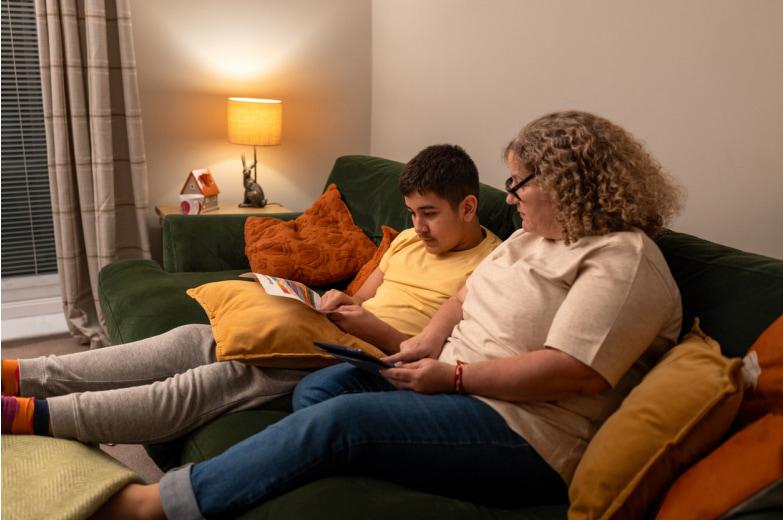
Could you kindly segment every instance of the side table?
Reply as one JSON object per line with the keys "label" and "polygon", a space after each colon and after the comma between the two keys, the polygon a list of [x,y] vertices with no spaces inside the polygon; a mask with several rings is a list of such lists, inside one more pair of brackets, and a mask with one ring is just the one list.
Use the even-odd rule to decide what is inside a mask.
{"label": "side table", "polygon": [[[277,203],[268,203],[264,208],[246,207],[239,207],[237,202],[221,202],[219,209],[200,214],[205,216],[214,215],[239,214],[242,215],[260,215],[292,212],[293,211]],[[166,216],[174,214],[178,215],[182,213],[179,205],[162,205],[155,207],[161,226]]]}

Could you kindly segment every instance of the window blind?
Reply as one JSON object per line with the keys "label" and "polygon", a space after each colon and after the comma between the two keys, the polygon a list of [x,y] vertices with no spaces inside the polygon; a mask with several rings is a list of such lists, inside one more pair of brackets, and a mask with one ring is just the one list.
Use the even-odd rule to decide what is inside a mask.
{"label": "window blind", "polygon": [[1,265],[2,277],[45,274],[57,272],[55,246],[49,185],[37,39],[34,0],[2,0],[2,27],[1,148],[0,187],[2,216]]}

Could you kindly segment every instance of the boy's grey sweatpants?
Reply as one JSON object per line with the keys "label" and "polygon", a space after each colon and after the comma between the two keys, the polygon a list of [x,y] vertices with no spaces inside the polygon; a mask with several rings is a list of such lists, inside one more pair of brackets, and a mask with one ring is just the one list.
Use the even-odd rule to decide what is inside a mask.
{"label": "boy's grey sweatpants", "polygon": [[307,371],[256,367],[233,361],[217,362],[215,356],[215,342],[209,325],[192,324],[179,327],[161,335],[131,343],[63,356],[51,356],[19,361],[21,395],[48,399],[52,432],[55,437],[72,438],[85,442],[153,443],[173,439],[216,417],[229,412],[253,408],[290,392]]}

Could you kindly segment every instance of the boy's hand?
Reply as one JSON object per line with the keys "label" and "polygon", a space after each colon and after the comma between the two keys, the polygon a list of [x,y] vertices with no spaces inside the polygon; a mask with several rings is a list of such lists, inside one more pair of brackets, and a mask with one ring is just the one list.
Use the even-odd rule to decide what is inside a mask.
{"label": "boy's hand", "polygon": [[[368,331],[372,331],[378,320],[374,315],[359,305],[352,303],[337,306],[326,316],[342,330],[357,337],[363,338],[367,336]],[[343,293],[339,293],[347,298]]]}
{"label": "boy's hand", "polygon": [[426,394],[455,392],[454,375],[455,370],[453,365],[431,359],[422,359],[418,361],[393,368],[381,370],[380,373],[394,386],[398,389],[407,389]]}
{"label": "boy's hand", "polygon": [[321,298],[318,310],[322,312],[333,312],[342,306],[355,304],[354,300],[343,292],[335,289],[331,289],[324,294]]}
{"label": "boy's hand", "polygon": [[384,361],[392,364],[412,362],[427,358],[437,359],[441,352],[444,342],[438,338],[433,337],[429,335],[425,331],[400,343],[400,351],[393,355],[384,358]]}

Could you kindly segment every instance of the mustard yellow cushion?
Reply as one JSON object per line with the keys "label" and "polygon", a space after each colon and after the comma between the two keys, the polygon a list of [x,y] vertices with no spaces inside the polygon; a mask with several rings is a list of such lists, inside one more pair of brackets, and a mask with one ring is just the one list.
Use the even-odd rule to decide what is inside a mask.
{"label": "mustard yellow cushion", "polygon": [[268,295],[257,282],[231,280],[210,283],[188,290],[187,294],[196,300],[208,315],[216,342],[216,356],[221,361],[236,360],[255,365],[282,368],[311,368],[322,367],[337,362],[332,356],[316,348],[311,341],[317,339],[356,347],[381,358],[384,354],[379,349],[341,330],[323,315],[292,299]]}
{"label": "mustard yellow cushion", "polygon": [[672,349],[627,397],[616,412],[606,420],[589,444],[577,468],[569,489],[570,505],[568,513],[569,520],[586,518],[597,519],[641,518],[647,514],[662,494],[679,474],[718,443],[735,416],[742,398],[741,360],[724,358],[720,353],[719,344],[701,332],[697,323],[682,343]]}

